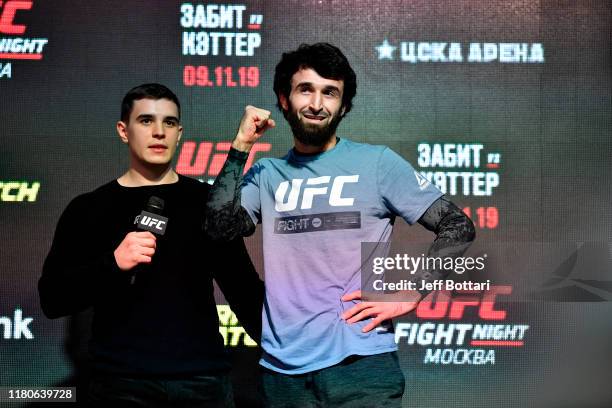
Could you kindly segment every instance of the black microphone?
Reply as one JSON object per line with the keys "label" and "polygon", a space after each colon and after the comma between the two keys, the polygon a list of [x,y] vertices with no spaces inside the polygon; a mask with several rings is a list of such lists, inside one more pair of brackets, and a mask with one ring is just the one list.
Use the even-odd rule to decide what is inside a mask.
{"label": "black microphone", "polygon": [[[151,196],[144,210],[135,219],[134,224],[137,224],[137,230],[148,231],[162,237],[165,233],[168,222],[168,218],[162,216],[162,214],[165,204],[164,200],[155,196]],[[135,284],[136,270],[131,279],[131,284]]]}
{"label": "black microphone", "polygon": [[164,217],[161,215],[163,211],[165,203],[163,199],[155,196],[151,196],[148,201],[147,205],[140,215],[137,216],[134,223],[137,224],[137,229],[149,231],[155,234],[162,236],[164,236],[168,221],[168,218]]}

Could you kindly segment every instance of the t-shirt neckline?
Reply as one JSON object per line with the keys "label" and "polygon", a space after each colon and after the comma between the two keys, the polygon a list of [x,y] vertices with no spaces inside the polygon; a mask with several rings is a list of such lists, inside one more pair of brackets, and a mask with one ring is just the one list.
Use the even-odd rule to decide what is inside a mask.
{"label": "t-shirt neckline", "polygon": [[337,141],[334,147],[330,149],[320,153],[311,155],[306,155],[295,152],[295,148],[290,149],[289,154],[289,159],[297,162],[308,162],[322,159],[330,156],[334,154],[338,149],[343,147],[345,143],[344,139],[337,137]]}

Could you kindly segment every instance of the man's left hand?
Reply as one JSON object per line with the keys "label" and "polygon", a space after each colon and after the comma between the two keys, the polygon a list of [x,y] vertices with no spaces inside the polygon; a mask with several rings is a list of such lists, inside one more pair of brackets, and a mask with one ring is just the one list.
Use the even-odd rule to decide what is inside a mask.
{"label": "man's left hand", "polygon": [[[362,332],[365,333],[370,331],[379,325],[384,321],[406,314],[415,309],[422,295],[415,291],[403,291],[390,294],[381,295],[386,299],[383,301],[362,301],[343,313],[341,317],[350,324],[372,317],[372,321],[362,328]],[[362,296],[361,289],[345,295],[341,298],[342,301],[361,300]]]}

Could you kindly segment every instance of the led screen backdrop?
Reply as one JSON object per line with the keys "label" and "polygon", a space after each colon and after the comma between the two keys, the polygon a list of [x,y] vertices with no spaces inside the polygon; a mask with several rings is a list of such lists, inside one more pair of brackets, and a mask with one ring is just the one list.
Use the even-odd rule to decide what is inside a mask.
{"label": "led screen backdrop", "polygon": [[[404,406],[417,407],[605,407],[612,406],[609,365],[612,360],[612,247],[612,142],[611,7],[608,1],[414,1],[396,2],[311,0],[226,3],[154,1],[0,1],[0,202],[2,244],[0,266],[0,386],[47,386],[70,383],[81,365],[86,341],[87,316],[49,321],[41,314],[36,285],[59,215],[72,198],[121,175],[127,165],[127,152],[114,131],[121,98],[130,87],[146,82],[160,82],[172,88],[181,100],[184,132],[175,163],[176,172],[209,182],[218,174],[246,104],[271,110],[279,125],[255,146],[248,165],[261,157],[282,156],[292,145],[289,127],[276,109],[272,85],[274,67],[283,53],[303,43],[327,41],[343,49],[357,73],[358,89],[353,108],[337,132],[356,141],[388,145],[412,163],[423,182],[432,181],[468,213],[478,228],[475,251],[497,253],[498,272],[471,278],[492,281],[488,291],[442,293],[443,297],[396,322],[396,337],[407,384]],[[252,403],[258,352],[227,306],[219,306],[220,329],[234,356],[237,397],[244,407]],[[433,239],[429,231],[397,221],[393,244],[399,252]],[[262,273],[260,234],[246,240],[254,262]],[[84,224],[84,233],[97,229]]]}

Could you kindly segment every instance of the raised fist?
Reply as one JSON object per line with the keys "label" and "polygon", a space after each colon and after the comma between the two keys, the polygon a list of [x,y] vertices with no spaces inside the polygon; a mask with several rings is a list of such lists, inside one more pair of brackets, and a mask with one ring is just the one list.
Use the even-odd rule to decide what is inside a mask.
{"label": "raised fist", "polygon": [[256,141],[260,138],[267,129],[275,127],[275,121],[270,118],[271,112],[266,110],[257,108],[248,104],[246,107],[238,129],[237,135],[231,146],[240,151],[248,152]]}

